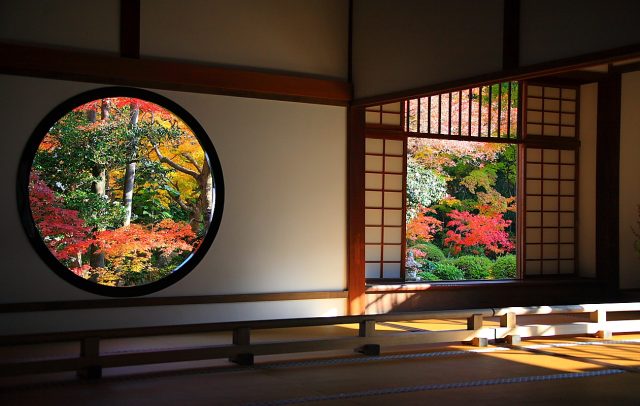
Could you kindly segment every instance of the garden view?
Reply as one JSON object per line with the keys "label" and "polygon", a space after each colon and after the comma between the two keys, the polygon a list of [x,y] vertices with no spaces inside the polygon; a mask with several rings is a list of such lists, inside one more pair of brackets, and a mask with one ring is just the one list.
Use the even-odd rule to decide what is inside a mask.
{"label": "garden view", "polygon": [[490,143],[421,138],[409,138],[407,162],[407,208],[406,212],[407,272],[413,268],[422,280],[503,279],[516,277],[515,241],[517,158],[517,145],[507,143]]}
{"label": "garden view", "polygon": [[29,183],[29,201],[33,219],[43,241],[54,257],[78,276],[102,285],[113,286],[135,286],[154,282],[172,273],[197,249],[207,230],[212,219],[214,186],[210,168],[205,152],[190,128],[174,114],[158,105],[141,99],[126,97],[115,97],[96,100],[75,108],[55,123],[39,144],[31,169]]}

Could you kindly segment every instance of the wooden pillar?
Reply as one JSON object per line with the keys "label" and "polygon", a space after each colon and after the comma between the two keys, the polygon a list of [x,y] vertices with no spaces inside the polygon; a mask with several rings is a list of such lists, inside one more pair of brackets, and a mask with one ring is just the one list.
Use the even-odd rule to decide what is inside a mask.
{"label": "wooden pillar", "polygon": [[[250,346],[250,328],[246,327],[240,327],[233,330],[232,341],[233,344],[239,346]],[[237,364],[246,366],[254,364],[254,354],[249,352],[241,352],[229,358],[229,361],[233,362]]]}
{"label": "wooden pillar", "polygon": [[364,157],[365,153],[364,122],[364,107],[350,107],[348,115],[348,142],[347,149],[348,171],[348,232],[348,313],[352,315],[364,314],[366,305],[365,294],[364,234],[364,204]]}
{"label": "wooden pillar", "polygon": [[597,131],[596,162],[596,209],[595,213],[597,242],[596,247],[596,275],[601,282],[607,297],[612,298],[616,295],[619,287],[619,183],[620,137],[621,73],[610,73],[607,78],[598,82]]}
{"label": "wooden pillar", "polygon": [[359,336],[362,337],[370,337],[375,335],[375,321],[373,320],[364,320],[359,323]]}
{"label": "wooden pillar", "polygon": [[102,377],[102,367],[99,360],[100,350],[99,351],[100,340],[96,337],[90,337],[82,339],[80,346],[80,356],[84,363],[84,367],[77,371],[77,377],[85,379],[98,379]]}

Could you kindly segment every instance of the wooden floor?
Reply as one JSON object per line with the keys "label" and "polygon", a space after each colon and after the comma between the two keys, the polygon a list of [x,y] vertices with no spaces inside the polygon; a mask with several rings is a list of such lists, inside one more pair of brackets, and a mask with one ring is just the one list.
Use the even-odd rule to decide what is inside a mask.
{"label": "wooden floor", "polygon": [[[552,405],[557,404],[640,405],[640,334],[614,335],[613,340],[602,340],[590,337],[550,338],[523,341],[519,346],[494,345],[481,349],[460,344],[384,349],[380,356],[371,357],[345,352],[333,352],[257,357],[255,366],[240,367],[222,360],[106,370],[102,380],[80,381],[71,374],[6,378],[0,381],[0,405],[241,405],[245,404],[266,405],[312,404],[317,405],[376,405],[473,404]],[[111,343],[107,351],[125,351],[129,348],[154,348],[190,346],[228,340],[221,335],[201,335],[190,337],[164,337]],[[283,336],[316,337],[323,334],[352,335],[357,326],[346,325],[261,332],[260,340],[271,341]],[[423,321],[407,323],[390,323],[379,327],[383,331],[448,328],[458,324],[464,329],[463,320]],[[56,348],[24,348],[0,353],[2,357],[24,357],[26,352],[32,357],[55,357],[72,350],[62,345]]]}

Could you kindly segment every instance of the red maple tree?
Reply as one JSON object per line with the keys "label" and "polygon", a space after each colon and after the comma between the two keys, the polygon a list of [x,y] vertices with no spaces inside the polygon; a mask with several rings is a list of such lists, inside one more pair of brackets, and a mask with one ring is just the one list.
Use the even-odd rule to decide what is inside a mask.
{"label": "red maple tree", "polygon": [[57,259],[62,261],[77,258],[78,266],[82,266],[81,254],[91,245],[91,231],[80,217],[78,211],[64,208],[61,201],[39,176],[36,171],[31,171],[29,186],[30,190],[29,197],[33,219],[46,246]]}
{"label": "red maple tree", "polygon": [[476,254],[487,253],[499,254],[513,250],[514,246],[513,242],[509,240],[509,235],[506,229],[511,224],[511,220],[504,220],[502,213],[484,214],[474,214],[467,211],[452,210],[448,215],[451,219],[446,225],[453,228],[447,231],[445,240],[445,244],[450,245],[451,249],[454,254],[460,253],[463,248],[467,247]]}

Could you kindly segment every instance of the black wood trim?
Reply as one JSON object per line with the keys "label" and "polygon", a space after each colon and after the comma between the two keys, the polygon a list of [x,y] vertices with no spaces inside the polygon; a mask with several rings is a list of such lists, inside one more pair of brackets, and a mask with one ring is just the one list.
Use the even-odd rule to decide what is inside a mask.
{"label": "black wood trim", "polygon": [[519,67],[520,41],[520,0],[504,0],[503,39],[503,54],[502,58],[503,64],[503,70],[515,69],[515,68]]}
{"label": "black wood trim", "polygon": [[120,54],[122,57],[133,58],[140,58],[140,0],[120,0]]}

